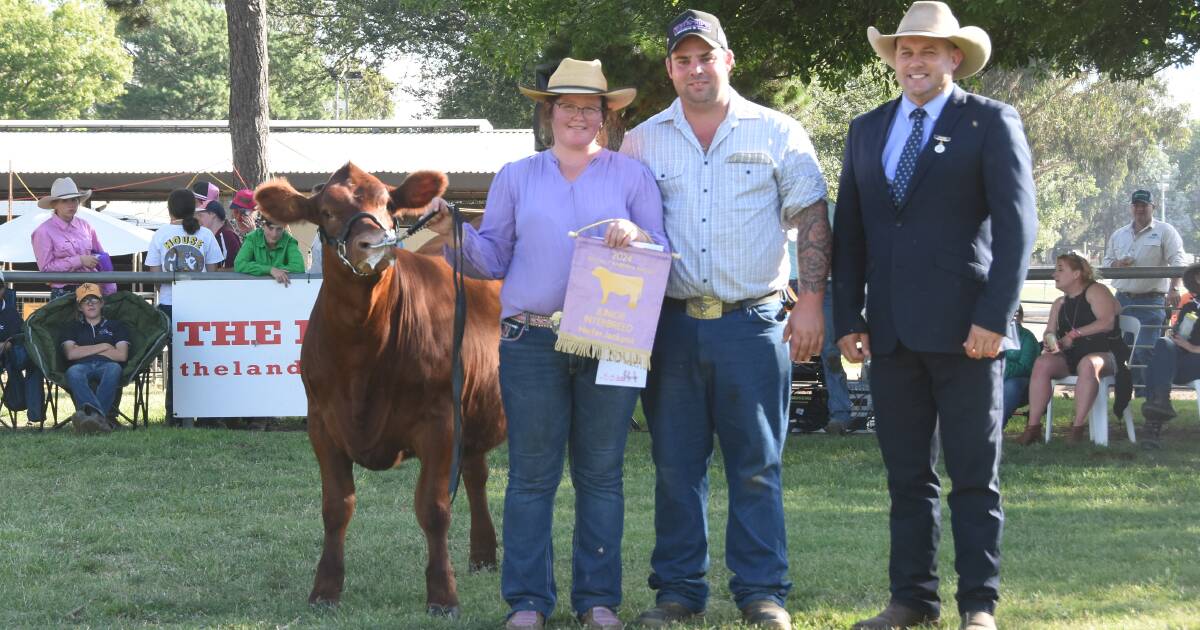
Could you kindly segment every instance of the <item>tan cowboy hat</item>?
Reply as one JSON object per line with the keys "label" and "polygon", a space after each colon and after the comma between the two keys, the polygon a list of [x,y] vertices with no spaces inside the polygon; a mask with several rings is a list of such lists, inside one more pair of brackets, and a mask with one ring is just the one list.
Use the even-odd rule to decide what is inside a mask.
{"label": "tan cowboy hat", "polygon": [[633,101],[637,92],[635,88],[626,88],[609,91],[607,81],[602,71],[600,60],[582,61],[567,57],[563,59],[558,67],[549,79],[546,90],[536,90],[531,88],[519,87],[520,92],[529,98],[540,101],[546,101],[562,95],[571,94],[597,95],[607,98],[607,107],[614,111],[625,107]]}
{"label": "tan cowboy hat", "polygon": [[54,201],[65,199],[79,198],[81,204],[88,199],[92,193],[92,189],[80,191],[74,182],[70,177],[56,179],[52,184],[50,194],[38,200],[37,204],[39,208],[50,209]]}
{"label": "tan cowboy hat", "polygon": [[950,8],[945,3],[936,1],[919,1],[913,3],[899,24],[896,33],[892,35],[882,35],[874,26],[867,29],[868,40],[880,58],[891,67],[895,68],[895,39],[906,36],[918,36],[948,39],[963,52],[964,58],[952,76],[956,80],[972,76],[983,68],[990,57],[991,47],[990,39],[986,32],[975,26],[960,27]]}

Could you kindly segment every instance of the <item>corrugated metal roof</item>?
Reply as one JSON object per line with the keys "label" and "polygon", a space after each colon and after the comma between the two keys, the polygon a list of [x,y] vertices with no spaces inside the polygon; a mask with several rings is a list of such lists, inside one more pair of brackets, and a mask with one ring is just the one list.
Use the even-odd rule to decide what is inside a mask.
{"label": "corrugated metal roof", "polygon": [[[295,173],[328,174],[350,161],[371,172],[406,173],[427,168],[448,173],[496,173],[503,164],[534,153],[531,130],[501,130],[459,133],[389,133],[273,132],[269,138],[269,156],[272,172],[282,175]],[[11,163],[14,171],[23,174],[70,174],[79,181],[89,174],[132,174],[223,173],[232,172],[232,150],[228,133],[117,132],[62,132],[0,132],[0,169]]]}

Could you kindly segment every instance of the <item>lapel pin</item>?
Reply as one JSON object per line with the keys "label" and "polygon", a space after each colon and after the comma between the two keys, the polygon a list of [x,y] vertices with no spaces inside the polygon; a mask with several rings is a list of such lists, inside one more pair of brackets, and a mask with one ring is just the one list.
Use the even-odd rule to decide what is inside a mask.
{"label": "lapel pin", "polygon": [[947,136],[935,135],[932,136],[934,140],[938,143],[933,147],[934,152],[940,154],[946,151],[945,143],[950,142],[951,138]]}

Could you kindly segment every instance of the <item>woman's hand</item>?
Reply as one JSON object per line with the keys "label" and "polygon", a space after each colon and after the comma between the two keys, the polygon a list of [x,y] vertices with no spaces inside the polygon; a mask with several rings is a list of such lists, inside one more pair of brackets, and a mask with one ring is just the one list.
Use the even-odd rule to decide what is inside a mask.
{"label": "woman's hand", "polygon": [[93,255],[80,255],[80,264],[86,269],[94,269],[98,267],[99,261],[98,257]]}
{"label": "woman's hand", "polygon": [[640,230],[634,223],[626,219],[619,219],[619,220],[609,223],[604,238],[606,245],[611,248],[622,248],[627,247],[633,242],[637,240],[646,240],[640,236]]}
{"label": "woman's hand", "polygon": [[437,213],[426,225],[427,228],[439,235],[445,236],[450,234],[453,229],[453,218],[450,213],[448,205],[442,197],[435,197],[427,207],[427,211],[429,210],[436,209]]}

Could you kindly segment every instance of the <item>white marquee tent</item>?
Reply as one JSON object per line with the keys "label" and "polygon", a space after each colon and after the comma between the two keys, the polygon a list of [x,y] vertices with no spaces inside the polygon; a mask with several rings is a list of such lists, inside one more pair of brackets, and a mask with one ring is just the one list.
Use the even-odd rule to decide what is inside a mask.
{"label": "white marquee tent", "polygon": [[[99,212],[80,206],[76,216],[85,219],[95,230],[101,244],[110,256],[116,256],[135,253],[145,252],[148,248],[153,232]],[[18,217],[0,227],[0,262],[26,263],[36,261],[33,251],[31,237],[34,230],[50,217],[52,211],[38,208],[34,211],[24,212]]]}

